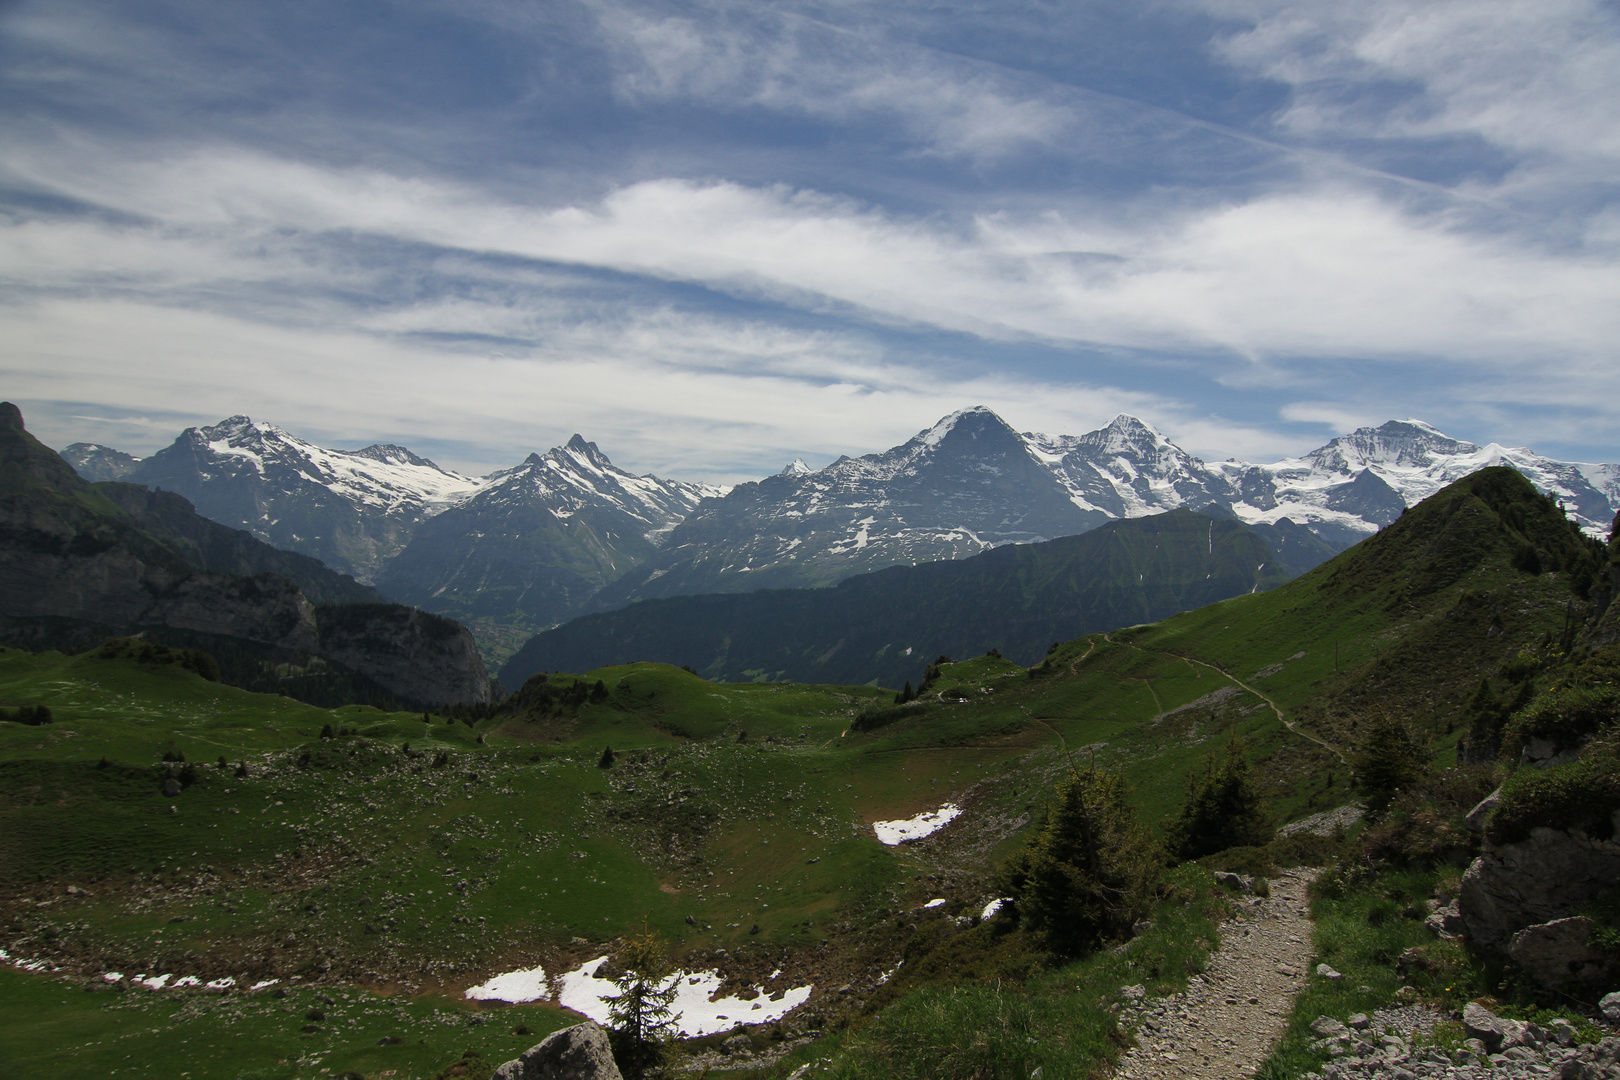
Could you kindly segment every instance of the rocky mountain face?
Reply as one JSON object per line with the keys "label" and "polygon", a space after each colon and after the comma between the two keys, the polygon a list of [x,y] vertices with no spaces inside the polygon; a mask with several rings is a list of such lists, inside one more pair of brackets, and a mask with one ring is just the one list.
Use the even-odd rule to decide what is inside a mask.
{"label": "rocky mountain face", "polygon": [[396,604],[354,604],[318,609],[317,618],[319,632],[318,653],[327,659],[340,663],[413,701],[434,704],[484,703],[490,700],[490,681],[471,632],[453,620]]}
{"label": "rocky mountain face", "polygon": [[382,602],[383,597],[374,589],[334,571],[312,557],[272,547],[243,530],[230,528],[200,516],[186,499],[175,493],[122,482],[103,482],[95,490],[184,557],[189,564],[211,572],[235,575],[275,574],[293,581],[312,604],[321,605]]}
{"label": "rocky mountain face", "polygon": [[214,426],[187,429],[171,445],[129,468],[120,479],[181,494],[206,518],[247,531],[273,546],[313,556],[332,568],[369,584],[387,560],[404,549],[414,525],[478,488],[478,480],[447,471],[399,446],[375,445],[353,452],[324,449],[269,424],[256,424],[247,416],[234,416]]}
{"label": "rocky mountain face", "polygon": [[127,453],[98,444],[88,443],[74,443],[59,452],[80,476],[92,482],[115,481],[124,479],[139,463],[140,459]]}
{"label": "rocky mountain face", "polygon": [[669,543],[656,557],[602,591],[592,606],[605,609],[629,600],[689,594],[825,585],[878,568],[964,558],[1007,543],[1030,543],[1084,532],[1110,520],[1108,512],[1075,499],[1054,470],[1030,452],[1029,442],[989,409],[975,408],[955,413],[898,447],[880,454],[841,459],[818,471],[788,470],[755,483],[737,485],[724,498],[703,504],[671,533]]}
{"label": "rocky mountain face", "polygon": [[295,664],[323,656],[398,698],[415,703],[473,703],[489,700],[488,677],[466,630],[449,621],[394,605],[352,604],[316,609],[293,578],[257,567],[285,568],[304,575],[335,597],[369,592],[306,558],[281,551],[191,514],[180,497],[122,484],[91,485],[26,431],[18,408],[0,402],[0,640],[27,647],[89,647],[110,636],[139,633],[200,643],[253,657],[255,667]]}
{"label": "rocky mountain face", "polygon": [[576,434],[568,443],[487,478],[473,495],[417,526],[409,545],[386,566],[378,587],[395,598],[494,629],[501,626],[534,627],[552,625],[573,615],[599,590],[652,556],[665,536],[705,499],[720,496],[720,489],[633,475],[614,466],[596,445]]}
{"label": "rocky mountain face", "polygon": [[618,611],[584,616],[533,638],[501,669],[502,682],[515,686],[540,670],[584,671],[639,659],[689,665],[703,676],[724,681],[765,680],[895,686],[921,678],[924,666],[941,653],[968,658],[994,648],[1024,666],[1038,662],[1052,642],[1166,617],[1173,613],[1279,584],[1290,576],[1259,537],[1240,523],[1179,511],[1107,524],[1093,531],[1039,543],[1004,545],[968,558],[891,568],[846,579],[834,587],[677,597],[640,602]]}

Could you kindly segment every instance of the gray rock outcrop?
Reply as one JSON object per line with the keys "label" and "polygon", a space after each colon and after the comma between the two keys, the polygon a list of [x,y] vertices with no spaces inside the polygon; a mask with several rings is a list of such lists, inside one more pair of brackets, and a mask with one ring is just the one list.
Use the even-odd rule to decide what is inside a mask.
{"label": "gray rock outcrop", "polygon": [[1464,875],[1459,894],[1460,916],[1470,940],[1478,946],[1505,953],[1513,936],[1525,928],[1572,916],[1584,905],[1620,882],[1620,841],[1596,839],[1581,832],[1539,827],[1524,841],[1497,846],[1490,844]]}
{"label": "gray rock outcrop", "polygon": [[1551,1076],[1569,1080],[1605,1080],[1620,1075],[1620,1039],[1610,1035],[1595,1043],[1579,1044],[1573,1024],[1559,1018],[1545,1026],[1497,1017],[1478,1003],[1470,1003],[1464,1010],[1464,1024],[1468,1038],[1461,1047],[1449,1049],[1410,1035],[1366,1033],[1321,1039],[1313,1046],[1334,1056],[1319,1072],[1305,1073],[1301,1080],[1414,1080],[1417,1076],[1440,1080],[1503,1080]]}
{"label": "gray rock outcrop", "polygon": [[587,1022],[555,1032],[517,1058],[500,1066],[494,1073],[495,1080],[622,1080],[622,1076],[613,1058],[607,1034],[596,1022]]}
{"label": "gray rock outcrop", "polygon": [[318,610],[319,653],[367,676],[396,693],[418,701],[439,704],[477,704],[490,700],[489,677],[471,633],[455,621],[397,604],[354,604]]}
{"label": "gray rock outcrop", "polygon": [[1507,951],[1510,957],[1541,985],[1556,989],[1568,986],[1590,985],[1611,982],[1619,972],[1612,953],[1590,945],[1590,937],[1597,924],[1587,917],[1575,916],[1530,926],[1516,932],[1510,940]]}
{"label": "gray rock outcrop", "polygon": [[302,652],[315,652],[319,644],[314,608],[292,580],[270,573],[247,577],[199,571],[179,581],[157,599],[138,622],[261,642]]}

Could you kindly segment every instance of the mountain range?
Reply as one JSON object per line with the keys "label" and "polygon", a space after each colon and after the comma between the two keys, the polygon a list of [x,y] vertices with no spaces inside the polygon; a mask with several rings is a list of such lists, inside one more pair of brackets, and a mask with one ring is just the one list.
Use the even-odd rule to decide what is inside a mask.
{"label": "mountain range", "polygon": [[626,473],[582,437],[479,479],[455,473],[400,446],[376,445],[355,451],[329,450],[243,416],[182,433],[174,444],[143,460],[96,444],[73,444],[62,455],[86,478],[119,480],[180,493],[204,515],[279,547],[310,555],[398,600],[459,618],[475,629],[492,655],[505,655],[528,634],[581,614],[660,597],[825,586],[882,568],[964,558],[1008,543],[1032,543],[1083,533],[1107,523],[1183,508],[1239,521],[1261,534],[1289,570],[1299,574],[1395,520],[1405,508],[1461,477],[1491,465],[1510,465],[1556,499],[1590,535],[1603,536],[1620,506],[1620,466],[1561,462],[1521,449],[1456,441],[1419,420],[1396,420],[1341,436],[1305,456],[1271,463],[1203,462],[1139,419],[1122,415],[1101,429],[1077,436],[1018,433],[993,411],[978,406],[951,414],[898,447],[812,469],[797,460],[775,476],[725,489]]}

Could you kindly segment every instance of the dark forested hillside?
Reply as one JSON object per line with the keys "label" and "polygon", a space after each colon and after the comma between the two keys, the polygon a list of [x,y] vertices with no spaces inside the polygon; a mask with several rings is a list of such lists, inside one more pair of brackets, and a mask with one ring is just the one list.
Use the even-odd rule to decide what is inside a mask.
{"label": "dark forested hillside", "polygon": [[1010,659],[1027,664],[1037,661],[1052,643],[1092,631],[1157,620],[1180,611],[1278,584],[1289,576],[1263,541],[1236,522],[1182,511],[1112,523],[1091,532],[1038,544],[1004,546],[965,560],[891,568],[844,581],[835,587],[681,597],[642,602],[619,611],[583,617],[531,639],[501,671],[509,686],[541,670],[584,670],[643,659],[688,665],[708,677],[730,681],[757,679],[897,686],[920,677],[924,666],[938,655],[973,656],[995,647]]}

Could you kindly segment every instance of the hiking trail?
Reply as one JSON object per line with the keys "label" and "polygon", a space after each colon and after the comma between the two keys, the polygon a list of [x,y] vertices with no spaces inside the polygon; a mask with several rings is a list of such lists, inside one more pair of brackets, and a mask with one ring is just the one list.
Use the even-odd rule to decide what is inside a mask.
{"label": "hiking trail", "polygon": [[1184,992],[1160,998],[1141,998],[1126,1006],[1120,1017],[1121,1027],[1134,1028],[1137,1045],[1120,1060],[1116,1080],[1237,1080],[1252,1077],[1282,1035],[1294,998],[1305,984],[1313,949],[1306,891],[1315,870],[1298,868],[1285,871],[1270,883],[1271,895],[1266,898],[1240,898],[1238,911],[1220,927],[1221,942],[1202,975],[1192,976]]}

